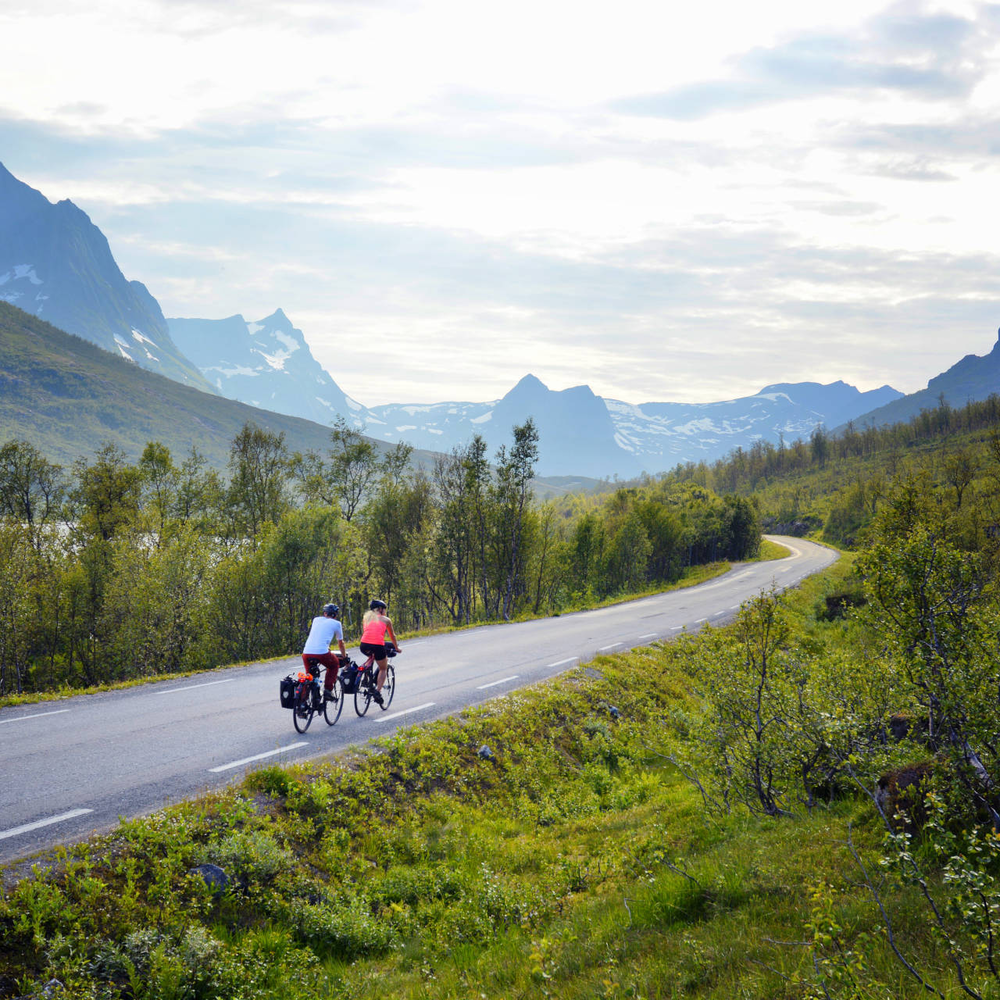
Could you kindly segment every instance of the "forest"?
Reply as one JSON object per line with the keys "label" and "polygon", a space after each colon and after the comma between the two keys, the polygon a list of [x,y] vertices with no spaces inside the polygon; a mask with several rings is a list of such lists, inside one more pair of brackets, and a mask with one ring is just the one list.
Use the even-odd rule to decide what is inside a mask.
{"label": "forest", "polygon": [[355,638],[363,610],[374,596],[389,601],[396,626],[403,632],[556,613],[669,585],[695,565],[754,557],[760,546],[760,521],[753,500],[687,483],[658,481],[615,489],[607,494],[537,502],[531,487],[539,437],[531,420],[512,429],[511,441],[491,457],[480,437],[427,468],[415,468],[405,444],[384,453],[342,421],[333,427],[326,452],[289,453],[282,436],[247,423],[232,441],[227,478],[212,469],[197,451],[178,457],[157,441],[149,442],[136,463],[112,443],[65,469],[49,461],[29,441],[13,440],[0,447],[0,695],[85,687],[297,653],[312,618],[327,600],[340,604],[348,639]]}

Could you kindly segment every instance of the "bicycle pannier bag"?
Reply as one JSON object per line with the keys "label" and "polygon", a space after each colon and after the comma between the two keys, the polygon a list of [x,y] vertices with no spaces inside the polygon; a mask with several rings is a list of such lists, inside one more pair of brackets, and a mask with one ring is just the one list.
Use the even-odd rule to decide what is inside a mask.
{"label": "bicycle pannier bag", "polygon": [[339,675],[343,687],[343,691],[348,694],[353,694],[357,688],[357,680],[359,671],[357,666],[354,662],[350,662],[340,668]]}
{"label": "bicycle pannier bag", "polygon": [[295,682],[291,674],[280,680],[280,703],[282,708],[291,709],[294,707],[295,690]]}

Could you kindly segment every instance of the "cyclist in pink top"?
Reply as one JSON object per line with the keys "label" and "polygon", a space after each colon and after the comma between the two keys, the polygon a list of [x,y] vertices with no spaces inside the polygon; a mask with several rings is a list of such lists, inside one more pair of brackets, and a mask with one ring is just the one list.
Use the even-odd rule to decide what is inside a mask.
{"label": "cyclist in pink top", "polygon": [[387,603],[377,599],[370,602],[369,610],[363,615],[363,630],[360,645],[360,652],[366,656],[373,655],[379,668],[376,690],[373,696],[377,704],[382,705],[381,690],[385,680],[387,671],[386,636],[390,640],[397,653],[401,651],[393,630],[391,621],[384,613],[387,609]]}

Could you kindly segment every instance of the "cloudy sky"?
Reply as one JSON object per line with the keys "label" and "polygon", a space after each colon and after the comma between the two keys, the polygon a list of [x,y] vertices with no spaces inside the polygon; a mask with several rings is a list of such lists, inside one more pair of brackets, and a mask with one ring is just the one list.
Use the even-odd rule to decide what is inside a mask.
{"label": "cloudy sky", "polygon": [[754,393],[769,382],[842,379],[867,390],[885,383],[912,392],[967,353],[987,354],[1000,324],[1000,259],[996,248],[1000,133],[1000,4],[944,3],[616,0],[319,0],[196,0],[0,0],[0,163],[54,201],[70,197],[105,232],[125,276],[144,281],[169,316],[261,319],[281,306],[343,389],[364,403],[496,399],[530,370],[555,390],[586,382],[599,394],[629,401],[710,401]]}

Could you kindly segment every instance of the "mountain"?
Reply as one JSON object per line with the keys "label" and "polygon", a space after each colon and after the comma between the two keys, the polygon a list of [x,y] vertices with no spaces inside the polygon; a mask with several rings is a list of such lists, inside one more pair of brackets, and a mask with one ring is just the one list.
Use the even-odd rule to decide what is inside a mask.
{"label": "mountain", "polygon": [[391,442],[403,440],[421,447],[445,451],[466,444],[477,432],[485,439],[491,456],[501,444],[510,444],[512,427],[532,417],[539,432],[539,474],[546,476],[578,475],[599,478],[637,475],[643,468],[617,446],[611,417],[603,401],[584,385],[560,391],[550,390],[534,375],[526,375],[501,399],[487,403],[389,404],[371,407],[368,412],[367,433],[374,438]]}
{"label": "mountain", "polygon": [[637,457],[650,472],[671,468],[679,463],[717,460],[738,447],[748,448],[756,439],[776,443],[782,438],[790,442],[800,437],[806,438],[819,423],[829,428],[843,423],[872,408],[899,398],[902,394],[888,385],[865,393],[841,381],[825,384],[810,382],[773,384],[750,396],[724,401],[697,404],[683,403],[643,403],[635,406],[615,400],[605,400],[614,421],[620,446]]}
{"label": "mountain", "polygon": [[14,305],[145,368],[209,392],[209,383],[173,343],[160,306],[142,283],[126,280],[115,261],[107,240],[84,212],[67,199],[52,205],[40,192],[19,181],[0,163],[0,300]]}
{"label": "mountain", "polygon": [[899,422],[907,422],[922,411],[937,408],[942,397],[953,407],[960,407],[971,401],[983,400],[992,394],[1000,394],[1000,330],[997,340],[988,356],[967,355],[946,371],[930,379],[926,388],[902,397],[855,418],[855,423],[860,426],[882,426]]}
{"label": "mountain", "polygon": [[385,441],[403,440],[444,451],[468,441],[474,432],[482,435],[492,449],[509,438],[510,428],[532,415],[540,432],[539,474],[549,476],[576,474],[601,478],[631,478],[644,471],[654,474],[686,461],[714,461],[737,447],[748,447],[757,439],[774,442],[808,436],[818,424],[832,426],[903,395],[887,386],[865,393],[840,381],[825,385],[814,382],[772,385],[749,397],[704,404],[668,403],[631,404],[597,396],[586,385],[553,392],[534,376],[528,374],[501,400],[487,403],[389,404],[369,408],[368,434]]}
{"label": "mountain", "polygon": [[484,437],[491,455],[510,440],[512,427],[532,416],[540,434],[538,474],[545,477],[580,476],[598,479],[633,478],[644,472],[655,474],[687,461],[712,461],[755,441],[806,438],[819,423],[831,428],[903,395],[888,386],[865,393],[841,381],[828,384],[813,382],[772,384],[751,397],[703,404],[652,402],[637,405],[598,396],[585,384],[556,392],[531,374],[525,376],[501,399],[486,402],[388,403],[366,408],[347,395],[313,357],[303,334],[280,309],[265,319],[248,323],[240,314],[223,320],[169,319],[169,329],[176,343],[223,396],[328,424],[340,415],[375,439],[387,443],[406,442],[417,448],[444,453],[466,445],[475,433]]}
{"label": "mountain", "polygon": [[339,414],[355,425],[363,424],[361,404],[349,398],[312,355],[303,335],[280,309],[259,322],[248,322],[239,314],[220,320],[173,318],[167,320],[170,334],[178,347],[197,367],[218,392],[227,397],[278,412],[299,416],[319,423],[331,424]]}
{"label": "mountain", "polygon": [[[195,446],[213,468],[226,471],[232,440],[248,420],[275,434],[284,434],[288,450],[326,452],[330,446],[330,427],[292,416],[271,412],[201,391],[140,368],[82,338],[71,335],[7,303],[0,301],[0,444],[15,439],[27,439],[50,460],[67,466],[79,457],[91,458],[99,445],[111,440],[135,461],[149,441],[156,440],[167,446],[178,465]],[[600,487],[598,482],[579,477],[552,480],[537,476],[533,484],[539,499]],[[411,457],[415,466],[431,470],[437,454],[417,449]]]}
{"label": "mountain", "polygon": [[330,445],[330,427],[248,406],[147,371],[81,338],[69,334],[5,302],[0,302],[0,443],[16,438],[28,439],[51,460],[66,465],[81,456],[91,456],[100,444],[111,440],[135,460],[149,441],[156,439],[168,447],[178,464],[195,446],[216,469],[226,468],[231,441],[248,420],[273,433],[284,433],[289,449],[325,451]]}

